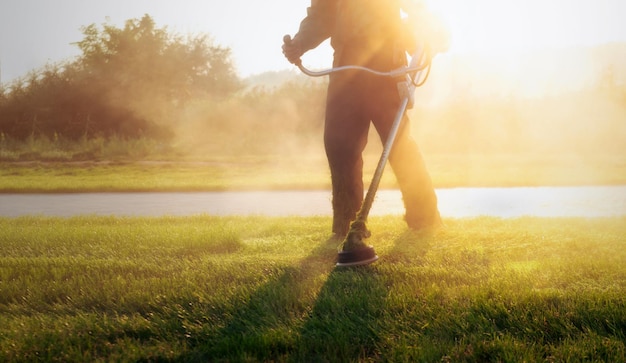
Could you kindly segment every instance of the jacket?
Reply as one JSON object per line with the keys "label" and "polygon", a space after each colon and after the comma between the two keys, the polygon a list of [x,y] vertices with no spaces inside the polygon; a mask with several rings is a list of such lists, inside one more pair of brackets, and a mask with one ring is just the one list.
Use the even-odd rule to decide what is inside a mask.
{"label": "jacket", "polygon": [[335,51],[335,63],[344,63],[340,60],[348,47],[353,52],[359,52],[363,54],[374,54],[382,52],[393,53],[389,55],[397,58],[399,53],[403,54],[406,49],[407,33],[401,14],[400,0],[312,0],[311,5],[307,10],[307,15],[302,21],[298,32],[295,37],[305,52],[314,48],[330,37],[332,46]]}

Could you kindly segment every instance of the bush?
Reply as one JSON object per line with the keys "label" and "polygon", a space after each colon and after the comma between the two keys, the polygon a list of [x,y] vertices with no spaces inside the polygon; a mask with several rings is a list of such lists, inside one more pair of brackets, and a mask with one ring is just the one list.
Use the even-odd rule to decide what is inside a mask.
{"label": "bush", "polygon": [[140,19],[128,20],[122,29],[107,24],[100,29],[93,24],[83,28],[84,39],[76,44],[83,53],[76,61],[46,66],[11,84],[9,88],[0,92],[0,132],[19,140],[24,140],[33,135],[44,135],[51,138],[55,133],[73,140],[103,136],[120,135],[131,138],[150,137],[165,140],[172,136],[172,127],[183,106],[192,98],[226,98],[241,89],[242,85],[234,70],[230,57],[230,50],[212,45],[207,36],[184,37],[168,34],[165,28],[157,28],[151,17],[147,15]]}

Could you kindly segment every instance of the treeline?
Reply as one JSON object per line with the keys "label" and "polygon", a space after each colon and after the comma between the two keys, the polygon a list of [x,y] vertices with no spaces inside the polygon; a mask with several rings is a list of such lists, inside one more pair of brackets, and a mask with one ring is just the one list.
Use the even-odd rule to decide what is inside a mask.
{"label": "treeline", "polygon": [[[273,134],[269,129],[284,128],[304,133],[310,128],[319,127],[324,87],[316,83],[289,82],[276,89],[250,88],[239,77],[233,64],[230,49],[214,45],[207,35],[185,36],[169,33],[167,28],[159,28],[148,14],[142,18],[129,20],[120,28],[107,24],[100,26],[93,24],[82,28],[84,38],[75,44],[82,52],[75,60],[44,66],[0,89],[0,138],[22,141],[34,138],[81,140],[96,138],[136,139],[147,138],[166,143],[196,144],[215,149],[251,143],[251,139]],[[240,136],[233,140],[232,134]]]}
{"label": "treeline", "polygon": [[55,134],[72,139],[83,137],[122,135],[128,137],[146,136],[165,137],[168,130],[164,120],[170,118],[190,100],[196,97],[227,97],[241,88],[241,84],[231,63],[229,50],[212,45],[205,36],[184,38],[166,33],[166,29],[157,28],[152,18],[146,15],[142,19],[128,20],[122,29],[106,24],[101,29],[92,24],[82,29],[84,38],[76,44],[83,54],[74,61],[44,67],[11,84],[8,90],[3,90],[0,103],[0,132],[18,139],[23,139],[33,134],[51,136]]}
{"label": "treeline", "polygon": [[[43,139],[54,147],[75,143],[102,147],[110,139],[120,146],[126,140],[144,140],[140,145],[158,145],[178,153],[205,156],[245,154],[302,153],[312,147],[321,152],[326,80],[316,81],[294,73],[272,74],[269,78],[273,81],[286,75],[288,79],[270,86],[267,79],[261,81],[266,86],[254,86],[237,75],[229,49],[214,44],[207,35],[185,36],[169,33],[167,28],[158,28],[151,17],[147,15],[142,18],[129,20],[120,28],[108,24],[87,26],[82,29],[84,38],[75,44],[83,53],[74,60],[43,67],[0,89],[0,153],[11,145]],[[446,61],[436,60],[429,82],[416,93],[416,108],[411,111],[414,135],[427,153],[539,153],[570,152],[623,154],[626,150],[626,45],[600,48],[601,54],[593,55],[574,72],[565,72],[582,58],[576,53],[561,57],[569,62],[550,64],[547,54],[531,57],[540,63],[526,65],[535,72],[519,71],[512,76],[506,73],[507,64],[449,57]],[[583,83],[573,84],[584,71],[590,73]],[[532,95],[533,88],[542,91]],[[563,68],[558,78],[554,75]]]}

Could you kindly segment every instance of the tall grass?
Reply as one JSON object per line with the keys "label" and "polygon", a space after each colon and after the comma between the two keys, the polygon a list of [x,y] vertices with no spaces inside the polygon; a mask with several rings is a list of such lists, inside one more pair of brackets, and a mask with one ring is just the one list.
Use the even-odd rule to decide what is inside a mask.
{"label": "tall grass", "polygon": [[195,217],[179,218],[122,218],[104,217],[0,219],[0,361],[425,361],[475,362],[492,361],[622,361],[626,360],[626,219],[547,219],[525,218],[510,220],[491,218],[446,220],[446,228],[430,236],[408,231],[399,216],[371,218],[370,227],[380,261],[364,268],[334,269],[338,241],[328,239],[330,224],[327,218]]}
{"label": "tall grass", "polygon": [[52,138],[44,135],[32,135],[23,141],[15,140],[0,133],[0,161],[9,162],[29,161],[46,162],[98,161],[103,160],[111,160],[118,161],[122,160],[169,159],[177,157],[177,152],[170,146],[151,138],[125,138],[120,136],[83,138],[76,140],[69,140],[55,133]]}

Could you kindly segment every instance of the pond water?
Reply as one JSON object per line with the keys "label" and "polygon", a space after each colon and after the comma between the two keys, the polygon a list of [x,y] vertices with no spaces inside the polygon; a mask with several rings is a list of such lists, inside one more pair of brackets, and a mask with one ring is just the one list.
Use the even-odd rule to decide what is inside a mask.
{"label": "pond water", "polygon": [[[315,216],[314,215],[331,215],[330,191],[265,191],[174,193],[83,193],[61,194],[0,194],[0,216],[13,217],[28,215],[59,216],[66,217],[78,215],[157,216],[169,215],[176,216],[203,214],[218,215]],[[626,215],[626,186],[590,186],[586,187],[535,187],[513,188],[462,188],[438,189],[439,207],[443,217],[461,218],[480,216],[493,216],[505,218],[524,216],[559,217],[609,217]],[[404,214],[400,192],[396,190],[379,190],[370,215]]]}

